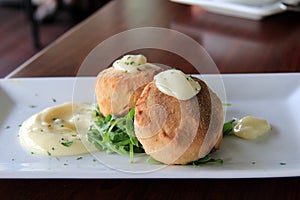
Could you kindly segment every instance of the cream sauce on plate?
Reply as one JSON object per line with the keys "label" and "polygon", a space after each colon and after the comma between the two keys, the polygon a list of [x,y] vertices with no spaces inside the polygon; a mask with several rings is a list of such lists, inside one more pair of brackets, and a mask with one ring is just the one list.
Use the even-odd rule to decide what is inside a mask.
{"label": "cream sauce on plate", "polygon": [[234,127],[234,134],[244,139],[255,139],[260,136],[270,131],[271,129],[271,127],[268,121],[260,118],[258,118],[251,116],[246,116],[242,118],[241,118]]}
{"label": "cream sauce on plate", "polygon": [[89,153],[81,140],[81,134],[86,134],[92,122],[93,116],[92,108],[90,104],[75,102],[68,102],[57,106],[47,108],[27,119],[22,125],[20,129],[20,141],[23,147],[32,153],[41,155],[62,156],[66,156],[79,155]]}

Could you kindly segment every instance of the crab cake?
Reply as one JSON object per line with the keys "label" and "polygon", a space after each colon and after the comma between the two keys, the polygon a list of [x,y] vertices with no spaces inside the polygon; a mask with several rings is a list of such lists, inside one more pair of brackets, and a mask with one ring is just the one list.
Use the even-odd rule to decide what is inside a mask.
{"label": "crab cake", "polygon": [[[222,139],[223,116],[222,103],[216,94],[201,80],[190,76],[186,76],[181,79],[188,79],[192,83],[200,86],[197,93],[188,99],[182,100],[163,92],[158,88],[157,79],[148,84],[144,89],[136,104],[135,111],[135,119],[134,123],[136,136],[143,146],[146,153],[156,160],[166,164],[185,164],[203,157],[209,153],[214,149],[218,148],[221,143]],[[178,87],[182,87],[183,83],[179,83]],[[177,82],[181,82],[174,79],[172,83]],[[182,88],[176,92],[183,90],[189,90]],[[169,87],[164,87],[166,91]],[[167,79],[165,76],[163,79]],[[174,94],[174,90],[171,88]]]}
{"label": "crab cake", "polygon": [[104,70],[98,74],[96,83],[95,87],[95,91],[100,111],[104,116],[111,114],[118,116],[122,116],[128,113],[128,112],[135,104],[143,89],[148,83],[152,81],[154,76],[163,70],[157,66],[147,62],[146,58],[142,55],[126,55],[121,59],[114,62],[112,67]]}

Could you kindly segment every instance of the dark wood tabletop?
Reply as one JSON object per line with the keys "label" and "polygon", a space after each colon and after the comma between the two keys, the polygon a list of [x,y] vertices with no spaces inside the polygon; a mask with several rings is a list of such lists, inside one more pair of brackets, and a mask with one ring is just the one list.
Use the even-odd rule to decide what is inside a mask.
{"label": "dark wood tabletop", "polygon": [[[233,73],[257,73],[300,72],[300,13],[289,12],[269,17],[259,21],[255,21],[209,13],[199,7],[173,3],[167,0],[112,0],[93,15],[69,31],[48,47],[43,50],[19,67],[14,73],[10,74],[7,78],[18,77],[55,77],[76,76],[81,64],[92,49],[102,42],[114,35],[130,29],[142,27],[161,27],[175,30],[188,35],[204,47],[215,63],[220,73],[224,74]],[[55,179],[42,180],[10,179],[0,180],[0,199],[132,199],[136,198],[145,199],[300,199],[300,177],[286,177],[282,178],[221,179],[187,179],[175,180],[171,179],[157,180],[150,179],[146,180],[117,180]],[[181,57],[167,51],[154,49],[142,49],[138,51],[148,56],[151,61],[165,64],[171,66],[179,66],[188,73],[195,72],[191,64]],[[97,75],[92,73],[87,75]]]}

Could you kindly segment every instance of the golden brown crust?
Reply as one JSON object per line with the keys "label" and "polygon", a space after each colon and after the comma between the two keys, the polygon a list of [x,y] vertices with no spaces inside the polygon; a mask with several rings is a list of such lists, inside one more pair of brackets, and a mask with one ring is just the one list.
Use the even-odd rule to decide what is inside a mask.
{"label": "golden brown crust", "polygon": [[120,70],[116,70],[112,67],[109,68],[100,72],[97,78],[95,89],[97,100],[101,112],[105,117],[109,114],[113,114],[117,116],[121,116],[126,114],[134,106],[142,91],[146,84],[152,81],[154,76],[161,71],[161,69],[157,69],[149,66],[145,69],[139,72],[127,73]]}
{"label": "golden brown crust", "polygon": [[146,153],[161,162],[168,164],[185,164],[205,156],[214,148],[218,148],[221,143],[222,139],[223,116],[222,103],[214,92],[201,80],[193,78],[200,83],[201,89],[197,96],[185,101],[178,100],[159,91],[154,82],[149,83],[144,89],[136,104],[135,121],[135,132],[137,137],[145,149]]}

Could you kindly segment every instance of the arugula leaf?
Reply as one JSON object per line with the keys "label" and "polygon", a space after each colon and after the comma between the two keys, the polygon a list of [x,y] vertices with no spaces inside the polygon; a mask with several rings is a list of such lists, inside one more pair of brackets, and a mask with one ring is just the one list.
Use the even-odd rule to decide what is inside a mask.
{"label": "arugula leaf", "polygon": [[[188,165],[199,166],[204,164],[211,163],[222,164],[223,162],[223,160],[222,159],[218,159],[212,158],[210,154],[206,155],[206,156],[195,161],[190,162],[186,164],[182,164],[184,165]],[[151,157],[150,156],[147,160],[148,163],[153,164],[164,164],[160,162]]]}
{"label": "arugula leaf", "polygon": [[89,130],[88,135],[88,139],[97,149],[101,151],[105,151],[108,153],[117,153],[122,155],[126,155],[130,157],[130,161],[132,164],[133,160],[134,153],[145,153],[144,149],[137,139],[134,133],[134,109],[131,109],[129,113],[123,117],[117,117],[113,115],[109,115],[105,117],[100,113],[98,106],[95,106],[95,112],[96,120]]}
{"label": "arugula leaf", "polygon": [[233,119],[229,121],[225,123],[224,122],[222,133],[223,131],[223,136],[227,136],[234,135],[234,127],[236,123],[236,119]]}
{"label": "arugula leaf", "polygon": [[195,161],[193,161],[187,164],[189,165],[198,166],[209,163],[213,163],[222,164],[223,162],[223,160],[221,159],[216,159],[212,158],[210,154],[206,155],[206,156]]}
{"label": "arugula leaf", "polygon": [[153,164],[164,164],[156,160],[150,156],[147,160],[148,163]]}

